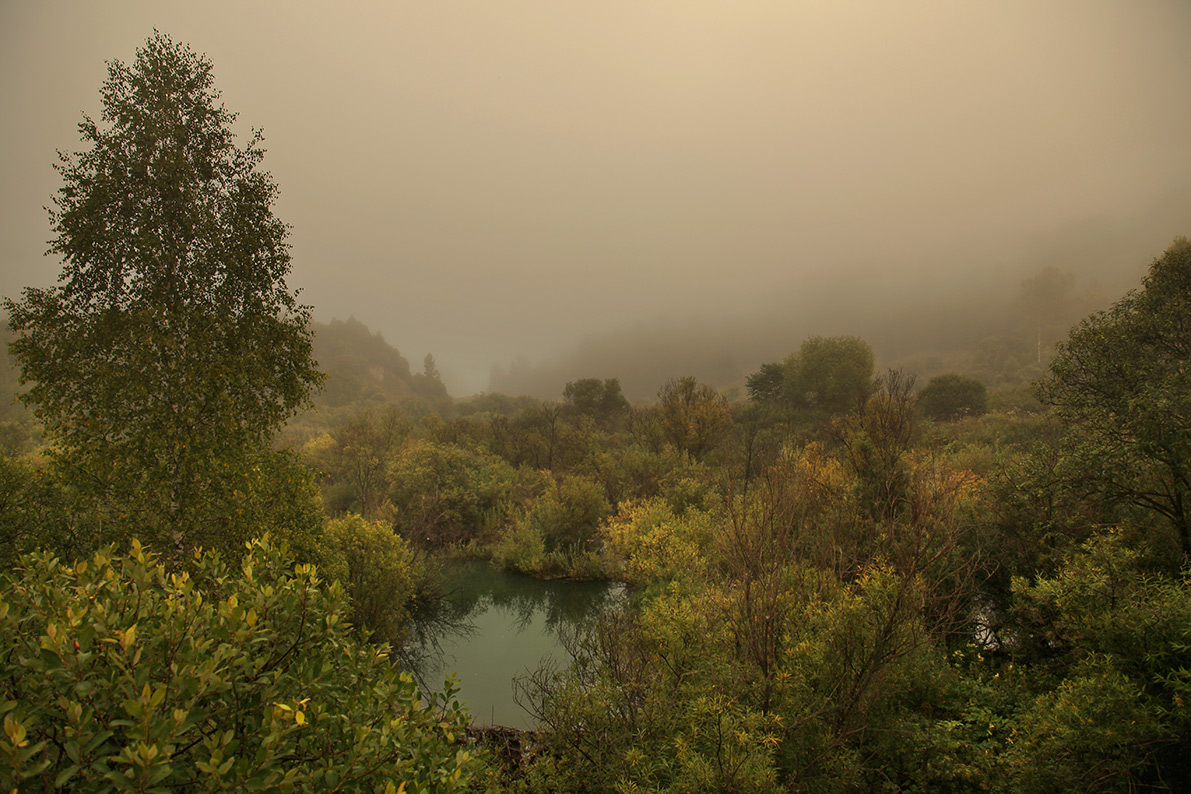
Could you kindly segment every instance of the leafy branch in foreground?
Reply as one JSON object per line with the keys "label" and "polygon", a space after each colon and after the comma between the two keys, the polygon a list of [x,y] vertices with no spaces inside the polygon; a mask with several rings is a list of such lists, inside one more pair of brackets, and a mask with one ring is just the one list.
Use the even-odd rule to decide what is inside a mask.
{"label": "leafy branch in foreground", "polygon": [[0,586],[0,785],[8,792],[67,786],[73,791],[236,791],[451,792],[466,789],[475,761],[457,742],[469,722],[449,680],[443,693],[420,693],[409,674],[399,672],[383,650],[354,638],[346,621],[347,603],[341,586],[322,583],[311,565],[289,565],[284,547],[265,540],[252,542],[237,571],[215,554],[196,553],[192,573],[171,573],[136,541],[127,557],[105,550],[69,566],[44,553],[26,556]]}

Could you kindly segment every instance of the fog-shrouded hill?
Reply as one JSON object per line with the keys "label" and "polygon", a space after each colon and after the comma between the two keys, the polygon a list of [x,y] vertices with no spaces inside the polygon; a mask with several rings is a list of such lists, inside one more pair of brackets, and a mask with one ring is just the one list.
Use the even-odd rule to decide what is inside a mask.
{"label": "fog-shrouded hill", "polygon": [[903,262],[857,262],[851,267],[839,267],[787,289],[758,288],[754,306],[746,312],[706,312],[698,316],[674,315],[591,336],[553,358],[531,361],[524,358],[492,369],[490,391],[557,399],[567,382],[586,377],[618,377],[629,400],[650,401],[668,378],[692,375],[721,389],[737,385],[764,362],[781,360],[810,335],[856,335],[874,347],[879,367],[900,366],[923,378],[947,370],[967,371],[993,384],[1024,384],[1041,372],[1054,346],[1083,315],[1106,307],[1136,285],[1152,261],[1177,237],[1191,231],[1191,185],[1167,195],[1125,220],[1094,218],[1056,228],[1009,250],[998,240],[972,240],[965,247],[923,252],[918,268]]}
{"label": "fog-shrouded hill", "polygon": [[[328,376],[323,388],[313,395],[315,409],[333,411],[372,404],[405,402],[412,398],[436,406],[449,399],[432,356],[427,356],[420,373],[412,371],[409,363],[399,351],[385,340],[380,332],[373,332],[364,324],[352,317],[345,321],[334,319],[326,323],[312,323],[314,334],[314,356],[320,370]],[[19,390],[19,365],[6,349],[14,337],[5,320],[0,319],[0,342],[3,352],[0,362],[0,425],[11,424],[32,427],[33,415],[15,399]]]}
{"label": "fog-shrouded hill", "polygon": [[363,323],[352,317],[345,321],[334,319],[327,323],[314,322],[314,355],[320,370],[328,376],[322,390],[315,395],[316,407],[336,408],[356,403],[400,402],[412,396],[432,401],[447,399],[447,392],[439,376],[432,356],[427,356],[421,372],[413,373],[409,363],[399,351],[385,340],[380,332],[373,332]]}

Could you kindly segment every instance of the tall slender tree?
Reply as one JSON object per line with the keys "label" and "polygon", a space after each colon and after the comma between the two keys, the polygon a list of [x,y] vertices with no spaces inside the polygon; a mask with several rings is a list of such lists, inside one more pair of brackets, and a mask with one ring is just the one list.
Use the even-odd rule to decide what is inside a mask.
{"label": "tall slender tree", "polygon": [[240,147],[231,128],[236,117],[221,104],[209,59],[155,31],[130,64],[113,61],[101,90],[103,111],[98,122],[86,116],[78,127],[87,149],[58,157],[63,182],[48,213],[54,234],[48,253],[63,259],[57,287],[25,290],[21,301],[3,301],[17,338],[11,347],[30,386],[23,397],[49,432],[59,464],[115,525],[180,550],[189,544],[232,545],[268,525],[272,507],[287,499],[275,488],[297,475],[268,448],[274,431],[305,402],[322,377],[312,357],[310,311],[284,283],[291,266],[286,227],[271,210],[278,191],[270,175],[259,168],[264,152],[258,129]]}

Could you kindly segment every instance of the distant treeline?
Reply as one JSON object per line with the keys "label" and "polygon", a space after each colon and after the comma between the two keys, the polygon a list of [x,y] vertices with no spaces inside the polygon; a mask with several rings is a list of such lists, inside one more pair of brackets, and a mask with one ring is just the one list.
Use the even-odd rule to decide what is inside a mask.
{"label": "distant treeline", "polygon": [[1044,236],[1011,261],[985,262],[980,251],[957,251],[950,278],[938,279],[897,275],[880,263],[796,290],[758,295],[755,308],[745,315],[651,320],[585,339],[575,349],[545,361],[520,360],[493,368],[488,391],[548,399],[557,396],[566,382],[593,375],[619,378],[625,395],[633,402],[649,401],[668,378],[692,375],[721,389],[743,385],[744,378],[764,361],[782,357],[809,334],[856,335],[870,342],[881,366],[898,366],[923,378],[955,370],[981,379],[991,386],[1026,384],[1041,375],[1054,345],[1081,316],[1104,308],[1134,286],[1147,265],[1181,227],[1181,213],[1191,207],[1191,190],[1178,193],[1143,217],[1109,226],[1094,219]]}

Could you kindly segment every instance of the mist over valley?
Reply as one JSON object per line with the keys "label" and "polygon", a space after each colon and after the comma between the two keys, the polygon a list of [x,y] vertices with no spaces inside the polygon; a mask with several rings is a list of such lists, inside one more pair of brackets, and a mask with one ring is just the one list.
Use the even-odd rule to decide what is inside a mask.
{"label": "mist over valley", "polygon": [[53,282],[58,266],[45,250],[45,206],[56,189],[55,150],[74,151],[81,112],[94,114],[105,61],[128,57],[155,26],[212,58],[225,105],[240,114],[238,136],[263,128],[268,168],[281,187],[276,211],[291,226],[292,282],[321,322],[355,317],[417,364],[431,352],[452,396],[500,389],[556,398],[575,376],[621,377],[634,399],[649,399],[671,375],[694,374],[727,388],[761,362],[785,355],[809,334],[859,334],[886,364],[1012,331],[1019,284],[1049,265],[1074,275],[1077,291],[1117,297],[1184,227],[1191,210],[1190,107],[1178,98],[1191,94],[1191,8],[1177,0],[1116,4],[1006,2],[982,7],[924,2],[603,4],[590,9],[530,0],[479,8],[363,3],[341,10],[316,3],[167,5],[131,0],[98,7],[6,4],[0,14],[0,82],[13,122],[0,131],[0,295]]}

